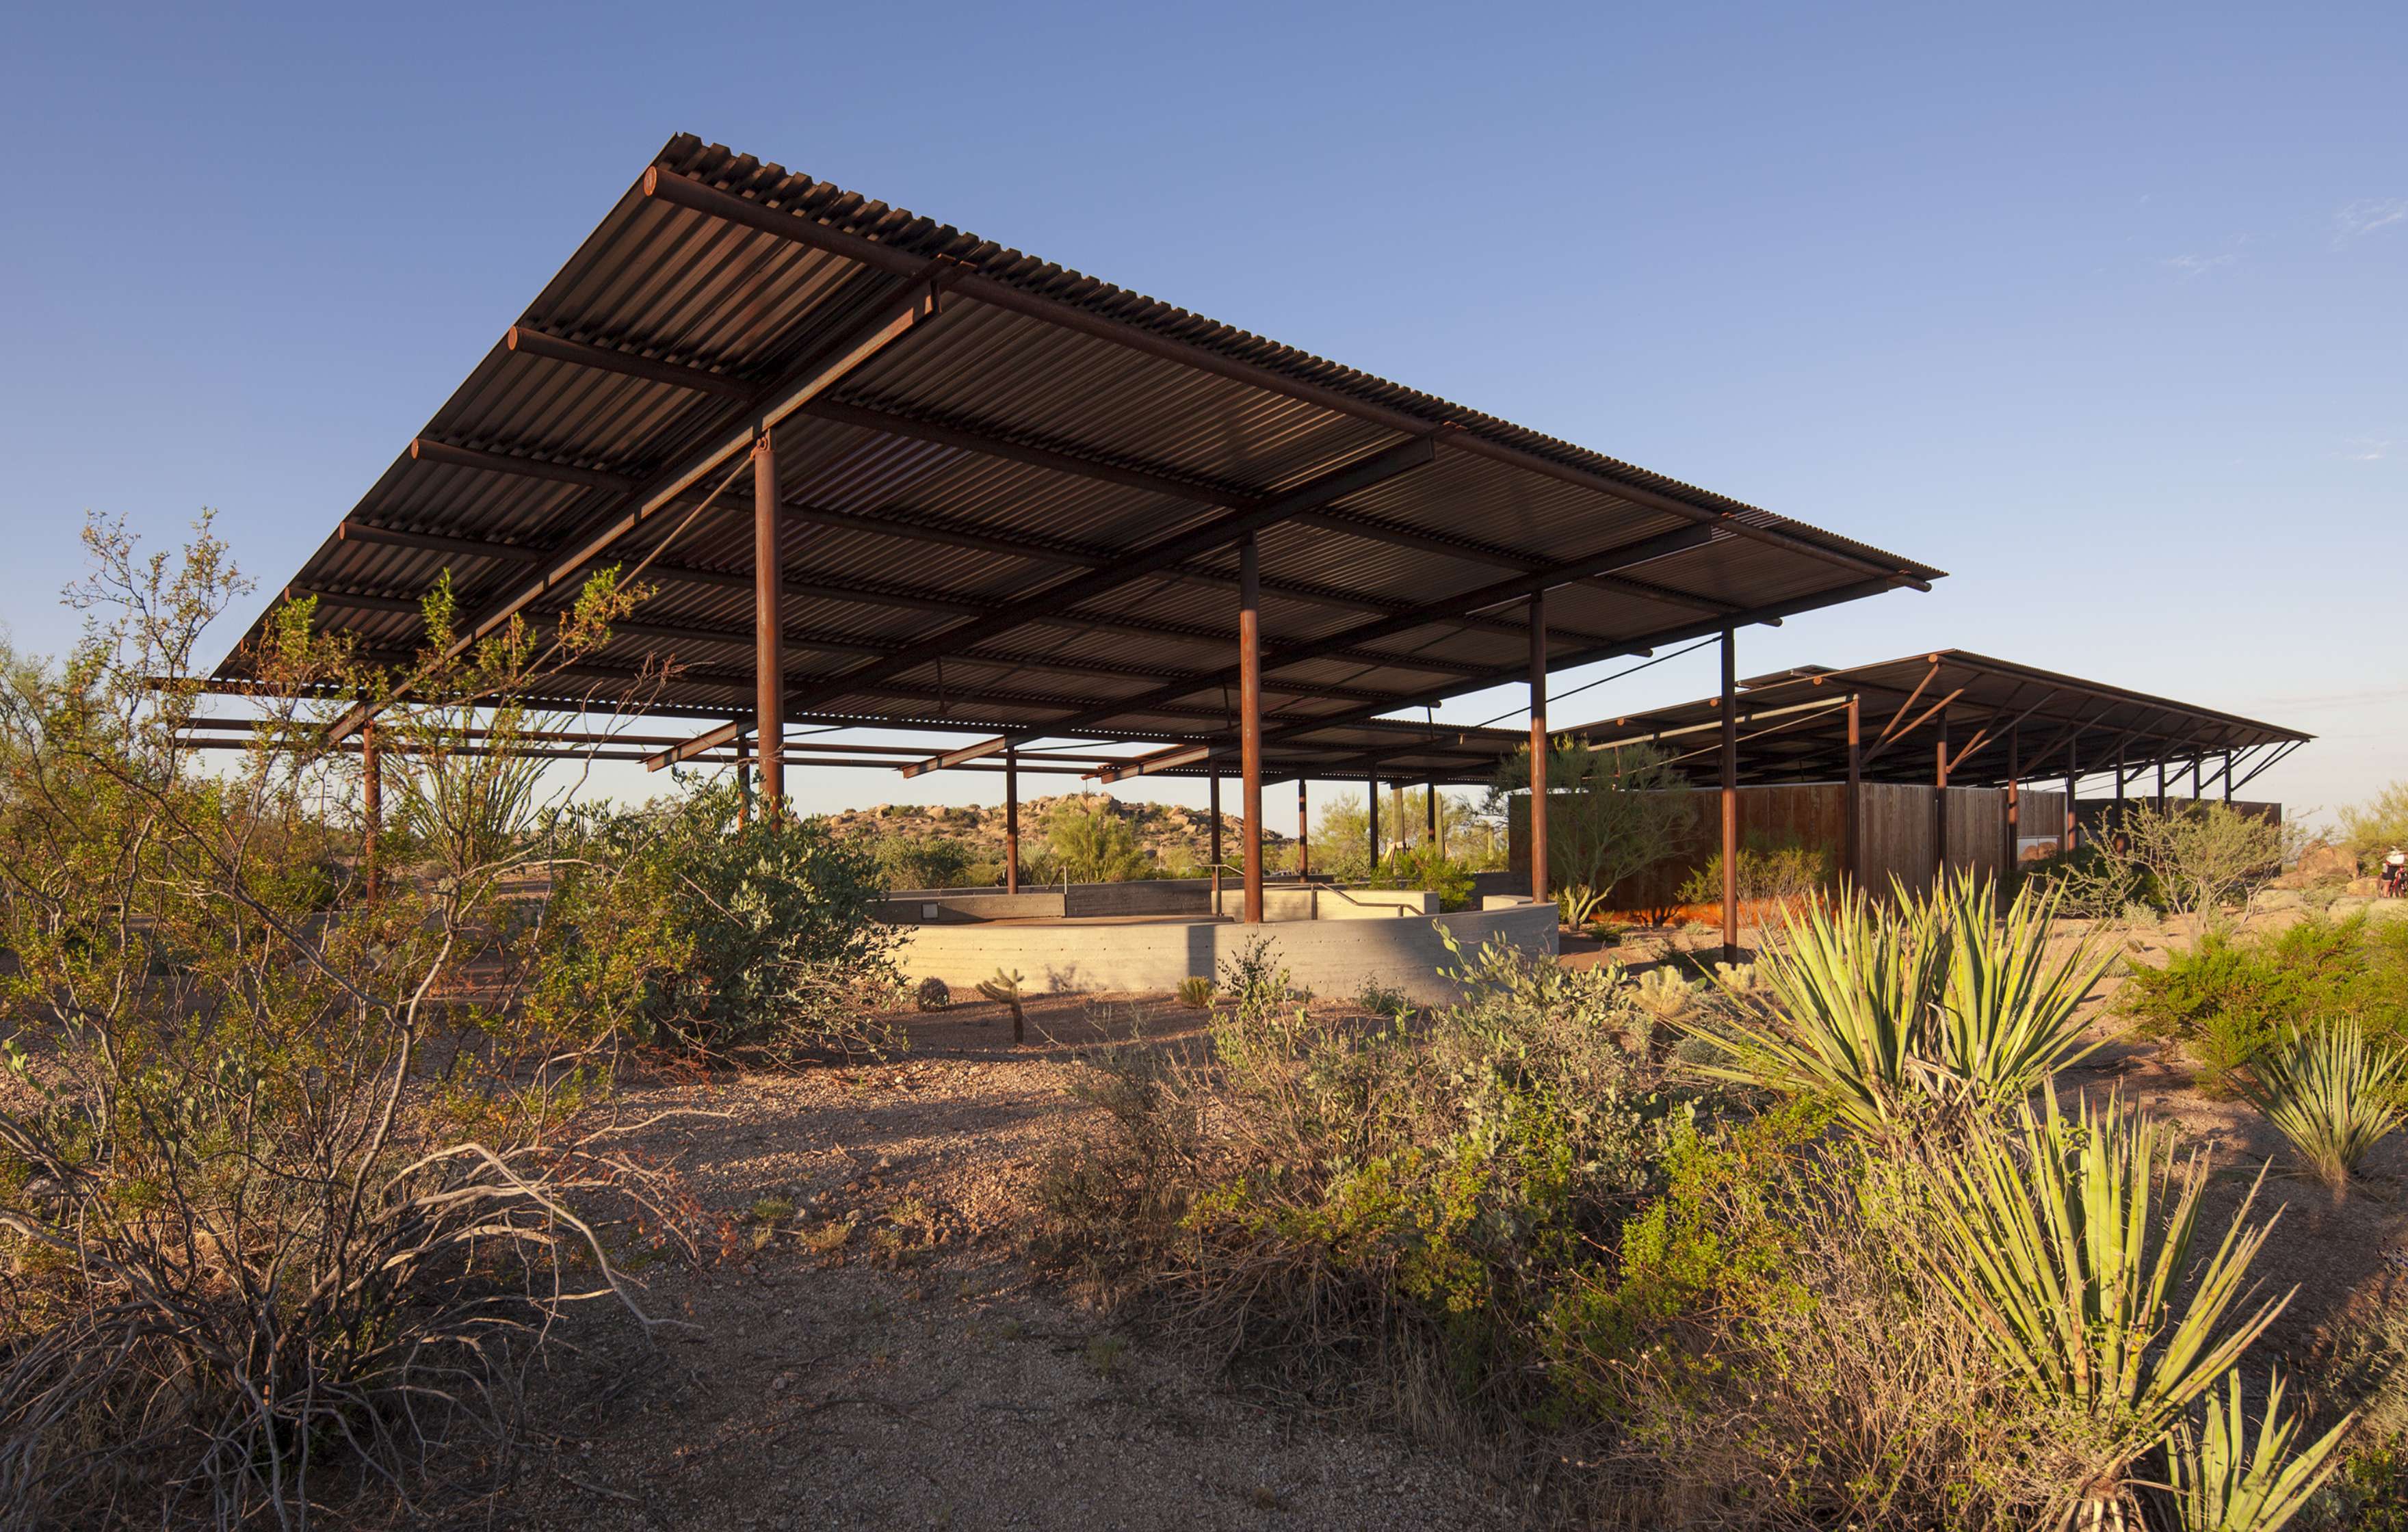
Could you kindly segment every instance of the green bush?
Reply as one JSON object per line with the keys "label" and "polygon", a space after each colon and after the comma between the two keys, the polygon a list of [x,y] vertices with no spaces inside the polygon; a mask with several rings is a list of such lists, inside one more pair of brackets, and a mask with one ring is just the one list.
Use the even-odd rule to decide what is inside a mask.
{"label": "green bush", "polygon": [[[1740,852],[1738,895],[1742,900],[1753,901],[1803,897],[1825,891],[1832,881],[1831,856],[1827,850],[1808,847],[1793,839],[1775,840],[1752,834],[1744,838]],[[1715,904],[1723,897],[1723,855],[1717,848],[1704,866],[1692,871],[1676,894],[1683,905]]]}
{"label": "green bush", "polygon": [[1387,854],[1369,877],[1366,885],[1372,888],[1422,890],[1439,893],[1441,910],[1456,911],[1470,909],[1473,901],[1473,874],[1469,868],[1443,854],[1435,845],[1424,844]]}
{"label": "green bush", "polygon": [[1099,882],[1136,880],[1151,876],[1154,866],[1142,849],[1134,828],[1117,813],[1110,798],[1088,804],[1073,799],[1060,803],[1047,820],[1046,837],[1054,876],[1071,882]]}
{"label": "green bush", "polygon": [[[559,923],[553,957],[565,985],[611,960],[630,938],[649,938],[658,950],[632,993],[619,992],[638,1039],[713,1053],[753,1052],[786,1059],[819,1050],[878,1050],[900,1045],[900,1035],[871,1013],[900,981],[893,957],[901,937],[877,914],[883,890],[872,852],[832,835],[823,821],[755,819],[736,828],[737,790],[724,783],[696,785],[663,802],[593,824],[566,881],[571,903]],[[628,867],[606,886],[584,866]]]}
{"label": "green bush", "polygon": [[1340,1385],[1349,1367],[1402,1346],[1450,1396],[1477,1408],[1540,1408],[1547,1392],[1532,1366],[1552,1292],[1604,1241],[1650,1183],[1669,1107],[1644,1060],[1624,1050],[1619,976],[1577,972],[1492,948],[1462,959],[1470,995],[1413,1026],[1332,1027],[1281,1001],[1285,978],[1268,949],[1223,976],[1237,1006],[1215,1016],[1209,1060],[1129,1050],[1095,1055],[1079,1094],[1107,1110],[1105,1124],[1063,1146],[1042,1181],[1055,1225],[1050,1247],[1118,1293],[1142,1296],[1168,1320],[1245,1348],[1291,1386]]}
{"label": "green bush", "polygon": [[963,842],[950,836],[923,837],[890,835],[878,837],[870,842],[881,886],[890,890],[933,889],[975,885],[971,852]]}
{"label": "green bush", "polygon": [[2372,874],[2389,850],[2408,846],[2408,780],[2393,782],[2369,803],[2345,808],[2340,812],[2344,840],[2358,859],[2360,872]]}
{"label": "green bush", "polygon": [[2408,1047],[2408,927],[2398,922],[2371,923],[2360,913],[2338,922],[2315,916],[2275,935],[2244,940],[2212,929],[2193,947],[2172,952],[2163,967],[2136,966],[2118,997],[2122,1009],[2145,1030],[2182,1040],[2204,1067],[2204,1084],[2216,1091],[2231,1088],[2233,1072],[2247,1067],[2294,1025],[2308,1030],[2340,1020],[2355,1021],[2372,1043],[2387,1048]]}

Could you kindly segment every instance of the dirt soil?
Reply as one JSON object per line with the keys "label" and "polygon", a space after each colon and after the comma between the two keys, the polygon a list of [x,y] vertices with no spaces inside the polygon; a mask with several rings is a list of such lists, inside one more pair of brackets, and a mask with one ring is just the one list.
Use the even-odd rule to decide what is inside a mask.
{"label": "dirt soil", "polygon": [[[1174,1048],[1199,1040],[1202,1017],[1160,996],[1049,997],[1028,1004],[1029,1041],[1015,1049],[1003,1008],[979,1003],[909,1020],[911,1052],[893,1063],[806,1073],[631,1081],[623,1105],[630,1119],[674,1111],[638,1136],[643,1151],[677,1166],[723,1228],[724,1252],[700,1268],[666,1263],[642,1273],[653,1311],[691,1324],[649,1353],[628,1324],[587,1320],[530,1402],[540,1435],[497,1512],[501,1524],[582,1528],[988,1527],[1479,1528],[1517,1525],[1506,1490],[1442,1454],[1354,1422],[1307,1419],[1222,1386],[1207,1360],[1156,1349],[1041,1281],[1027,1251],[1038,1165],[1083,1107],[1068,1095],[1080,1050],[1134,1038]],[[2178,1048],[2129,1034],[2112,1008],[2116,976],[2091,1008],[2102,1049],[2063,1084],[2124,1099],[2174,1120],[2214,1167],[2200,1240],[2210,1249],[2264,1166],[2257,1208],[2282,1220],[2253,1268],[2269,1295],[2299,1290],[2260,1351],[2313,1391],[2329,1367],[2329,1327],[2344,1311],[2398,1300],[2408,1275],[2408,1156],[2398,1135],[2376,1153],[2367,1184],[2343,1204],[2290,1170],[2281,1140],[2246,1104],[2202,1095]],[[1610,949],[1568,940],[1566,962],[1643,967],[1690,951],[1711,961],[1719,936],[1686,934]],[[2096,931],[2133,963],[2156,963],[2195,933],[2176,924]]]}
{"label": "dirt soil", "polygon": [[1201,1037],[1201,1016],[1157,997],[1105,996],[1030,1002],[1028,1042],[1015,1049],[1003,1008],[982,1003],[910,1020],[911,1052],[895,1063],[796,1074],[632,1081],[623,1106],[630,1120],[678,1111],[638,1136],[639,1150],[677,1165],[710,1211],[726,1216],[727,1253],[699,1269],[667,1262],[641,1273],[652,1311],[691,1324],[649,1353],[630,1324],[588,1319],[529,1401],[538,1434],[494,1520],[535,1527],[622,1528],[1484,1528],[1515,1525],[1496,1485],[1401,1439],[1349,1423],[1310,1420],[1224,1389],[1199,1359],[1160,1352],[1038,1281],[1026,1253],[1035,1172],[1067,1115],[1087,1110],[1067,1095],[1077,1050],[1136,1036],[1174,1047]]}

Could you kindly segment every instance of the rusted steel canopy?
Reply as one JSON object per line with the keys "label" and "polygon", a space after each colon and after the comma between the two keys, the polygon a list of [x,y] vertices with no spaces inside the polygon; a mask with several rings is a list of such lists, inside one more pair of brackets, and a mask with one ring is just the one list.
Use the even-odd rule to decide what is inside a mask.
{"label": "rusted steel canopy", "polygon": [[[1183,745],[1235,746],[1239,543],[1259,546],[1265,773],[1274,777],[1362,763],[1455,781],[1485,779],[1496,755],[1378,718],[1523,676],[1528,661],[1519,607],[1547,594],[1550,665],[1559,668],[1940,578],[1928,568],[1188,313],[684,136],[672,141],[285,588],[318,596],[325,625],[406,669],[420,642],[415,601],[449,568],[470,633],[517,615],[548,623],[593,568],[642,562],[656,594],[555,701],[666,659],[659,710],[743,724],[753,709],[752,503],[742,458],[758,430],[775,425],[788,722]],[[242,680],[239,651],[216,679]]]}
{"label": "rusted steel canopy", "polygon": [[[1740,779],[1748,784],[1842,780],[1848,771],[1848,697],[1859,698],[1863,780],[1930,785],[1942,768],[1934,755],[1937,740],[1946,739],[1945,781],[1954,786],[1999,786],[2019,770],[2026,780],[2122,770],[2128,781],[2148,767],[2209,762],[2212,781],[2228,753],[2240,762],[2230,780],[2236,786],[2313,735],[2179,701],[1955,649],[1843,669],[1807,666],[1745,680],[1738,694]],[[1721,709],[1714,698],[1701,699],[1584,725],[1575,732],[1593,745],[1649,741],[1676,752],[1676,766],[1702,782],[1716,772]]]}

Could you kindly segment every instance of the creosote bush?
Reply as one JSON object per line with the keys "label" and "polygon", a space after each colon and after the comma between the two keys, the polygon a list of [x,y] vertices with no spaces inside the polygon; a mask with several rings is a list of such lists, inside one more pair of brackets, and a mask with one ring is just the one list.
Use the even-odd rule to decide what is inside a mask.
{"label": "creosote bush", "polygon": [[2117,998],[2118,1007],[2144,1031],[2178,1039],[2201,1067],[2200,1085],[2212,1094],[2229,1095],[2238,1089],[2248,1068],[2280,1042],[2290,1026],[2311,1031],[2343,1021],[2357,1025],[2371,1044],[2382,1049],[2408,1049],[2408,922],[2371,922],[2360,913],[2339,922],[2315,916],[2278,933],[2248,938],[2211,929],[2194,945],[2170,952],[2163,966],[2136,965]]}
{"label": "creosote bush", "polygon": [[[0,1512],[13,1525],[305,1525],[404,1506],[450,1483],[466,1460],[446,1445],[466,1436],[507,1467],[518,1370],[569,1305],[605,1299],[644,1318],[613,1257],[641,1241],[678,1240],[692,1210],[659,1177],[626,1159],[589,1110],[607,1090],[615,1034],[609,1018],[548,1002],[539,976],[562,913],[542,892],[554,821],[527,780],[460,747],[477,697],[484,742],[507,747],[528,716],[510,700],[594,650],[636,597],[602,572],[549,637],[513,622],[452,661],[449,587],[425,602],[429,660],[408,699],[313,631],[308,603],[280,606],[244,661],[260,680],[264,726],[226,771],[199,772],[178,737],[198,692],[150,679],[188,674],[199,632],[244,585],[205,522],[182,560],[141,557],[119,527],[88,528],[95,575],[69,594],[94,621],[63,665],[9,664],[0,687]],[[358,760],[323,748],[322,727],[344,704],[278,703],[278,696],[382,699],[395,789],[428,872],[392,876],[373,901],[359,878]],[[631,978],[597,963],[597,989]]]}

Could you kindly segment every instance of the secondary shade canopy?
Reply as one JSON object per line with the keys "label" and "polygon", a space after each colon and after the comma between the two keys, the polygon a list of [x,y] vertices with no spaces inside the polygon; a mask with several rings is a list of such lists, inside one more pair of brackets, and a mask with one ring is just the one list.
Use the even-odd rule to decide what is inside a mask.
{"label": "secondary shade canopy", "polygon": [[[449,568],[471,635],[519,616],[548,623],[593,568],[638,564],[657,594],[552,700],[566,704],[663,659],[677,666],[651,710],[741,724],[753,709],[753,505],[747,454],[758,433],[774,429],[787,718],[789,722],[1161,745],[1173,774],[1229,769],[1235,748],[1238,546],[1250,534],[1260,548],[1265,774],[1485,777],[1499,752],[1467,733],[1373,721],[1526,673],[1526,601],[1546,592],[1548,664],[1561,668],[1933,580],[1942,572],[1210,321],[777,166],[675,137],[281,592],[318,597],[322,623],[405,670],[421,640],[416,601]],[[1491,229],[1476,242],[1497,263],[1513,250]],[[216,679],[247,679],[239,648]]]}
{"label": "secondary shade canopy", "polygon": [[[1740,780],[1748,783],[1835,780],[1845,776],[1848,753],[1846,701],[1857,697],[1863,780],[1930,785],[1944,729],[1951,786],[2000,786],[2009,781],[2087,777],[2121,767],[2128,778],[2152,767],[2188,770],[2205,762],[2214,781],[2228,753],[2235,762],[2233,788],[2313,737],[2296,730],[2094,680],[2071,677],[1959,650],[1948,650],[1843,669],[1804,666],[1742,680],[1738,697]],[[1574,733],[1596,747],[1648,741],[1676,752],[1676,766],[1702,780],[1719,769],[1719,700],[1701,699],[1584,725]]]}

